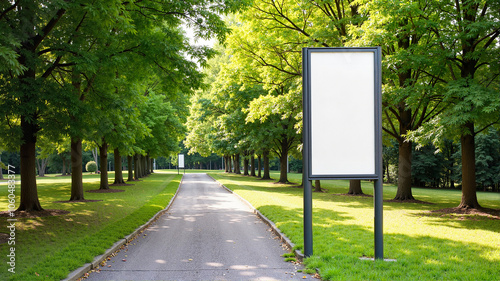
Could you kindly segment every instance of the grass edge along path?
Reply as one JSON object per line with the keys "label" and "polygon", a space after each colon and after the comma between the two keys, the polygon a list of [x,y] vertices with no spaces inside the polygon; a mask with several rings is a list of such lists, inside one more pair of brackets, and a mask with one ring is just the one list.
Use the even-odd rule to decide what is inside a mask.
{"label": "grass edge along path", "polygon": [[[338,181],[325,181],[328,192],[314,193],[313,211],[314,255],[304,261],[309,270],[319,269],[322,280],[499,280],[500,272],[500,221],[478,216],[470,215],[435,214],[430,212],[456,203],[450,202],[450,198],[459,199],[460,191],[442,191],[418,189],[419,196],[433,203],[432,205],[384,202],[384,258],[396,258],[398,262],[370,261],[360,260],[360,256],[373,256],[373,198],[345,196],[338,193],[347,193],[346,183]],[[214,178],[248,201],[269,219],[301,250],[303,242],[302,229],[302,189],[289,185],[277,184],[272,181],[266,181],[251,177],[231,174],[213,173]],[[492,200],[482,200],[489,207],[499,208],[500,200],[499,194],[491,194]],[[384,199],[392,198],[396,189],[391,186],[384,186]],[[365,193],[371,193],[370,184],[366,182]],[[435,197],[436,193],[444,195]],[[488,194],[480,194],[483,198]]]}
{"label": "grass edge along path", "polygon": [[91,235],[88,235],[79,240],[67,245],[59,251],[50,255],[45,256],[37,263],[23,272],[13,276],[8,280],[60,280],[66,278],[72,271],[77,269],[87,263],[92,262],[95,257],[101,255],[117,241],[123,238],[151,219],[155,214],[164,209],[175,193],[179,186],[181,181],[182,175],[175,175],[165,187],[164,189],[138,209],[125,217],[108,225],[102,229]]}

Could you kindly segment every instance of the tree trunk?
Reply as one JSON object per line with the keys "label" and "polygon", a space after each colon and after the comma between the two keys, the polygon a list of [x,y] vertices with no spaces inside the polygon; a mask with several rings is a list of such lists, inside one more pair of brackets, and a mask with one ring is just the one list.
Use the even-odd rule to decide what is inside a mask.
{"label": "tree trunk", "polygon": [[238,153],[234,155],[234,173],[237,174],[241,174],[240,165],[240,157],[239,153]]}
{"label": "tree trunk", "polygon": [[315,180],[315,190],[313,191],[317,192],[321,192],[322,191],[321,186],[320,180]]}
{"label": "tree trunk", "polygon": [[154,173],[154,167],[155,169],[154,164],[154,159],[152,158],[150,158],[150,168],[151,166],[150,172],[151,174]]}
{"label": "tree trunk", "polygon": [[132,181],[134,180],[133,171],[134,171],[133,168],[133,157],[129,155],[128,157],[127,155],[128,167],[128,180],[126,181]]}
{"label": "tree trunk", "polygon": [[392,183],[392,180],[390,174],[390,167],[389,162],[386,166],[387,181],[388,183]]}
{"label": "tree trunk", "polygon": [[[36,177],[36,135],[40,128],[37,126],[38,118],[35,113],[27,113],[20,116],[21,122],[21,131],[20,162],[21,190],[20,204],[17,211],[38,211],[43,210],[38,199]],[[21,85],[24,86],[26,91],[20,99],[21,106],[25,105],[29,105],[33,102],[34,90],[31,84],[36,79],[36,72],[33,65],[27,65],[31,57],[36,58],[35,46],[28,40],[22,43],[21,47],[26,53],[21,53],[19,60],[20,64],[29,67],[19,78]],[[31,21],[27,20],[30,27],[33,25]],[[34,30],[33,27],[30,32]]]}
{"label": "tree trunk", "polygon": [[278,182],[283,183],[288,183],[288,179],[287,176],[288,172],[287,170],[288,150],[288,142],[286,138],[284,138],[279,142],[281,142],[281,146],[280,165],[280,177]]}
{"label": "tree trunk", "polygon": [[258,175],[256,175],[260,178],[262,175],[261,176],[262,165],[261,156],[259,153],[258,158]]}
{"label": "tree trunk", "polygon": [[21,116],[22,144],[20,147],[20,165],[21,187],[21,192],[20,205],[16,211],[39,211],[43,210],[38,199],[36,179],[36,132],[38,132],[38,127],[32,122],[36,122],[36,116],[32,115],[30,121],[27,121],[27,116]]}
{"label": "tree trunk", "polygon": [[139,156],[138,154],[134,154],[134,180],[139,180],[140,176],[139,172],[140,170],[140,166]]}
{"label": "tree trunk", "polygon": [[[4,168],[0,167],[0,179],[4,179],[3,174],[3,169]],[[1,162],[1,150],[0,152],[0,164]]]}
{"label": "tree trunk", "polygon": [[141,154],[137,154],[137,166],[138,172],[137,170],[138,176],[138,178],[143,178],[144,176],[142,172],[143,171],[142,168],[143,163],[142,162],[142,156]]}
{"label": "tree trunk", "polygon": [[75,138],[71,138],[71,166],[72,170],[71,177],[71,194],[70,201],[80,200],[84,200],[83,181],[82,174],[83,170],[82,155],[82,143],[81,139]]}
{"label": "tree trunk", "polygon": [[463,133],[460,140],[461,144],[462,160],[461,158],[462,166],[462,197],[461,202],[458,207],[467,209],[468,208],[481,208],[477,200],[476,190],[475,159],[475,146],[474,127],[474,123],[469,122],[464,125],[465,129],[469,131],[469,133]]}
{"label": "tree trunk", "polygon": [[35,151],[36,143],[33,141],[29,142],[25,141],[25,142],[21,147],[21,151],[20,155],[21,165],[20,173],[21,177],[21,201],[18,210],[33,211],[37,211],[42,210],[41,206],[38,199],[36,179],[36,156]]}
{"label": "tree trunk", "polygon": [[236,164],[234,160],[234,155],[232,156],[228,156],[230,157],[230,161],[229,159],[231,167],[230,170],[231,173],[236,173]]}
{"label": "tree trunk", "polygon": [[[71,192],[70,201],[85,200],[84,196],[83,183],[83,175],[82,146],[82,142],[81,137],[73,136],[70,141],[71,153],[70,157],[71,159]],[[71,76],[74,93],[76,97],[78,97],[82,103],[84,96],[81,95],[81,73],[73,67]],[[76,116],[72,115],[71,118],[73,122],[78,122]]]}
{"label": "tree trunk", "polygon": [[100,174],[100,188],[98,189],[109,189],[108,177],[107,164],[107,156],[108,158],[107,151],[108,145],[103,137],[102,141],[102,145],[100,147],[99,145],[100,163],[101,167]]}
{"label": "tree trunk", "polygon": [[30,11],[31,5],[24,6],[21,2],[18,9],[24,9],[26,17],[22,18],[19,23],[21,27],[25,30],[27,36],[20,46],[17,52],[19,55],[18,60],[19,64],[27,68],[22,75],[18,77],[22,91],[22,95],[19,98],[20,107],[26,107],[32,109],[24,109],[24,113],[20,117],[21,138],[20,153],[20,167],[21,185],[20,204],[17,211],[38,211],[43,210],[38,199],[36,177],[36,134],[40,129],[37,124],[38,122],[38,117],[36,113],[36,104],[35,106],[37,91],[33,84],[36,78],[35,61],[37,57],[36,46],[34,45],[35,33],[35,13]]}
{"label": "tree trunk", "polygon": [[142,174],[145,178],[148,174],[147,173],[147,159],[145,155],[144,154],[141,158],[142,162]]}
{"label": "tree trunk", "polygon": [[44,177],[45,175],[46,165],[47,167],[48,162],[48,158],[42,159],[37,158],[36,160],[38,171],[39,178],[40,177]]}
{"label": "tree trunk", "polygon": [[411,183],[411,164],[412,150],[412,146],[411,142],[401,141],[399,143],[399,151],[398,182],[398,186],[397,193],[394,200],[414,200],[414,197],[412,196]]}
{"label": "tree trunk", "polygon": [[249,160],[246,155],[245,157],[244,155],[244,162],[243,160],[244,166],[244,175],[247,176],[249,175]]}
{"label": "tree trunk", "polygon": [[118,148],[116,148],[114,149],[114,153],[115,173],[115,177],[114,184],[125,184],[125,182],[123,178],[122,165],[122,161],[120,153]]}
{"label": "tree trunk", "polygon": [[250,175],[252,176],[256,176],[255,171],[255,159],[254,152],[251,152],[250,163],[251,163],[250,168]]}
{"label": "tree trunk", "polygon": [[364,194],[362,190],[361,184],[361,180],[350,180],[349,183],[349,189],[348,194],[357,195]]}
{"label": "tree trunk", "polygon": [[140,154],[139,155],[139,164],[140,162],[139,166],[140,170],[139,173],[141,178],[145,177],[146,176],[144,171],[145,171],[145,163],[144,159],[146,157]]}
{"label": "tree trunk", "polygon": [[94,149],[96,150],[92,149],[93,159],[94,157],[94,162],[95,162],[97,166],[97,170],[99,170],[99,164],[98,157],[97,148]]}
{"label": "tree trunk", "polygon": [[269,150],[264,150],[263,153],[264,171],[262,179],[271,179],[270,177],[269,160]]}
{"label": "tree trunk", "polygon": [[64,176],[66,175],[66,159],[62,156],[61,155],[62,165],[62,170],[61,175]]}
{"label": "tree trunk", "polygon": [[224,158],[225,171],[226,173],[230,173],[230,163],[229,159],[227,155],[224,155],[223,159]]}

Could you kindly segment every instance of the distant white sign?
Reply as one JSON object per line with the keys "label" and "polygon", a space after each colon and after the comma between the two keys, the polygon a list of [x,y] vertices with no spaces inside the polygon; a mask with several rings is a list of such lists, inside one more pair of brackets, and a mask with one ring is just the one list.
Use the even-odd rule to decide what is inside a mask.
{"label": "distant white sign", "polygon": [[184,154],[178,154],[178,164],[179,168],[185,168],[184,163]]}

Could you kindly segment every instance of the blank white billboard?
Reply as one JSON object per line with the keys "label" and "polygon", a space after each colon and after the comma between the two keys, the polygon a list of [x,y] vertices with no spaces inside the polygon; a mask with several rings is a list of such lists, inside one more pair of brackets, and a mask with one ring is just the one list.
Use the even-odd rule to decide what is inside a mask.
{"label": "blank white billboard", "polygon": [[179,168],[185,168],[184,163],[184,154],[178,154],[178,164]]}
{"label": "blank white billboard", "polygon": [[375,112],[375,53],[371,51],[339,52],[327,52],[311,52],[310,57],[310,83],[311,165],[310,175],[376,175]]}

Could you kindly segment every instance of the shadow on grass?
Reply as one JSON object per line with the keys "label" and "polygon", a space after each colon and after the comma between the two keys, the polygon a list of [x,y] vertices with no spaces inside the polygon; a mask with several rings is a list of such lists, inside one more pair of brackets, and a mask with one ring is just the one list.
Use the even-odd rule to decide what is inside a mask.
{"label": "shadow on grass", "polygon": [[[428,211],[446,208],[458,205],[459,201],[448,199],[445,197],[450,193],[460,193],[460,191],[452,190],[437,190],[415,189],[419,192],[429,192],[429,195],[415,195],[420,200],[408,201],[392,201],[392,194],[384,194],[384,210],[401,210],[422,211],[420,210]],[[326,186],[326,192],[313,192],[313,199],[316,201],[339,203],[347,205],[354,208],[373,208],[373,197],[367,197],[371,195],[369,187],[373,188],[373,183],[367,182],[363,182],[363,189],[368,196],[346,196],[345,193],[338,193],[347,191],[349,183],[346,181],[337,180],[335,184],[340,184],[334,187]],[[272,193],[288,194],[294,196],[303,196],[303,189],[294,187],[284,184],[277,183],[273,180],[261,180],[260,178],[246,177],[227,173],[222,174],[213,175],[222,179],[228,179],[236,184],[229,183],[228,187],[232,189],[236,192],[239,190],[246,190],[245,186],[253,190],[257,190]],[[433,198],[439,203],[428,202]],[[263,183],[273,183],[274,184],[265,186]],[[392,189],[392,187],[387,188]]]}
{"label": "shadow on grass", "polygon": [[[319,268],[323,280],[443,280],[491,280],[500,276],[498,248],[474,243],[469,243],[427,236],[412,236],[400,234],[388,234],[384,235],[385,258],[397,259],[397,262],[363,261],[358,258],[365,256],[374,257],[374,235],[372,230],[356,225],[340,223],[353,218],[345,213],[323,209],[314,209],[313,218],[314,255],[306,261],[306,265],[312,269]],[[286,208],[274,205],[265,205],[258,209],[269,218],[295,243],[297,248],[303,251],[302,208]]]}
{"label": "shadow on grass", "polygon": [[[436,211],[424,211],[416,213],[407,214],[408,216],[417,218],[422,217],[430,217],[433,221],[429,224],[433,225],[444,226],[457,229],[463,229],[476,230],[478,229],[490,231],[497,234],[500,230],[500,218],[496,215],[486,214],[465,214],[445,212],[439,212],[440,210]],[[496,212],[494,213],[500,212],[499,210],[491,210]]]}
{"label": "shadow on grass", "polygon": [[[42,207],[48,209],[62,209],[72,211],[68,214],[54,217],[45,217],[29,219],[19,219],[16,223],[16,276],[17,280],[31,280],[35,278],[30,270],[42,260],[59,264],[54,272],[55,276],[67,274],[64,270],[76,268],[86,262],[91,261],[96,254],[96,250],[105,249],[141,224],[150,218],[150,213],[154,213],[165,206],[177,188],[179,181],[173,181],[174,175],[162,175],[135,186],[124,186],[123,189],[133,191],[109,194],[96,194],[86,193],[86,199],[92,200],[99,199],[106,199],[103,201],[90,204],[80,203],[53,203],[59,201],[70,198],[70,183],[44,183],[39,185],[38,192]],[[52,261],[51,255],[75,251],[75,257],[86,256],[84,261],[82,257],[77,260],[69,258]],[[0,267],[0,280],[7,280],[13,276],[7,271],[7,263]],[[84,191],[99,188],[99,182],[95,181],[91,183],[84,182]],[[4,244],[0,246],[0,255],[7,256],[10,245]],[[0,220],[0,229],[7,229],[7,220]],[[50,272],[52,267],[44,264],[43,268],[47,268],[46,272]],[[167,193],[163,192],[168,184],[172,185]],[[154,197],[159,203],[149,201]],[[47,276],[46,280],[57,280]],[[80,246],[79,241],[85,241]],[[73,249],[67,245],[78,248]],[[139,218],[142,223],[137,223]]]}
{"label": "shadow on grass", "polygon": [[[303,189],[287,184],[283,184],[277,183],[273,180],[263,180],[256,178],[243,177],[232,174],[215,174],[214,178],[228,179],[233,183],[228,183],[226,186],[237,193],[240,190],[248,190],[246,189],[256,190],[272,194],[276,193],[302,197],[303,195]],[[373,198],[361,196],[347,196],[343,194],[338,194],[337,189],[333,190],[329,190],[326,192],[313,192],[313,199],[316,201],[320,201],[345,204],[357,208],[373,208]],[[266,183],[271,183],[270,185],[266,185]]]}
{"label": "shadow on grass", "polygon": [[[479,218],[461,220],[453,218],[436,216],[424,222],[430,226],[443,227],[435,230],[441,231],[434,236],[428,233],[420,234],[409,229],[406,233],[384,234],[385,258],[396,258],[398,262],[362,261],[358,258],[364,256],[374,257],[374,239],[373,228],[371,224],[362,223],[350,213],[340,212],[334,206],[352,208],[373,208],[373,198],[340,196],[329,193],[313,193],[315,206],[313,210],[314,256],[305,261],[310,269],[319,268],[323,278],[331,280],[464,280],[492,280],[500,276],[500,239],[493,234],[500,232],[498,220]],[[223,180],[226,185],[241,195],[249,195],[251,191],[257,191],[250,197],[258,203],[260,198],[277,196],[277,200],[290,201],[291,206],[275,205],[264,200],[258,209],[271,220],[296,244],[296,248],[303,250],[303,239],[302,208],[295,208],[302,197],[303,190],[275,184],[265,185],[262,181],[225,174],[214,176]],[[426,190],[418,190],[424,196],[418,198],[429,198],[435,205],[390,202],[384,203],[384,209],[394,211],[396,215],[408,216],[408,220],[415,221],[415,227],[425,227],[418,218],[431,211],[448,207],[451,201],[445,198],[450,192],[431,191],[427,195]],[[481,235],[477,231],[487,231],[488,238],[475,239],[473,235]],[[446,239],[442,232],[450,231],[450,239]],[[406,232],[402,228],[391,228],[397,232]],[[473,238],[462,238],[456,231]],[[321,209],[317,206],[333,206]],[[400,227],[412,227],[410,223]],[[338,192],[336,187],[329,192]],[[434,199],[437,193],[439,199]],[[440,202],[442,197],[446,202]]]}

